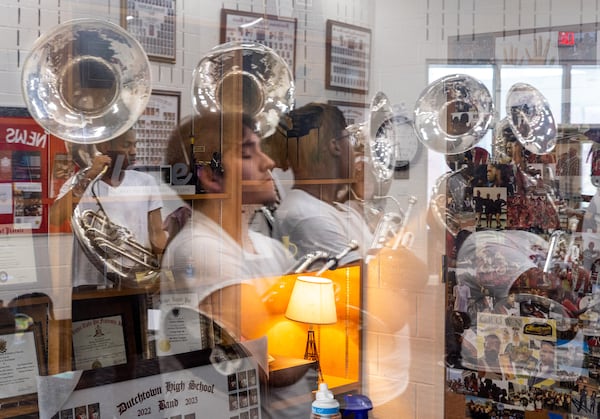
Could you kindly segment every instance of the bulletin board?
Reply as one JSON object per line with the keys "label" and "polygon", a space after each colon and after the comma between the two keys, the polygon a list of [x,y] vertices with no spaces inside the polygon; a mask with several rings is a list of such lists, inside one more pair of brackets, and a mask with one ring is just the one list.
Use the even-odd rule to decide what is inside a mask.
{"label": "bulletin board", "polygon": [[45,235],[49,231],[48,220],[48,210],[53,198],[57,195],[64,181],[70,177],[74,169],[63,141],[50,135],[33,120],[24,109],[0,108],[0,226],[10,226],[11,233],[21,230]]}

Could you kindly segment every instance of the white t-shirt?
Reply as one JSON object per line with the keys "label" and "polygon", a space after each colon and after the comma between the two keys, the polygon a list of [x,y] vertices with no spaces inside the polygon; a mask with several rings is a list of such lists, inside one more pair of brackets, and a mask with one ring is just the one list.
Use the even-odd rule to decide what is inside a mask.
{"label": "white t-shirt", "polygon": [[274,213],[275,219],[274,237],[280,239],[285,236],[289,236],[290,242],[298,246],[298,252],[296,256],[298,259],[316,250],[322,250],[334,256],[342,251],[353,239],[359,243],[359,248],[347,254],[341,261],[342,265],[358,260],[366,255],[372,241],[372,234],[365,220],[356,210],[345,204],[339,204],[331,205],[316,198],[303,190],[293,189],[288,193]]}
{"label": "white t-shirt", "polygon": [[249,236],[256,253],[247,252],[218,225],[202,213],[194,212],[191,220],[172,240],[167,247],[162,260],[161,292],[170,291],[182,292],[186,290],[193,291],[201,301],[214,292],[228,286],[244,283],[254,284],[261,295],[272,284],[263,282],[265,277],[277,277],[288,273],[295,263],[295,259],[281,243],[260,233],[249,231]]}
{"label": "white t-shirt", "polygon": [[[80,212],[88,209],[98,211],[99,207],[91,192],[92,186],[99,199],[105,213],[112,222],[129,230],[137,242],[148,248],[152,248],[149,237],[148,213],[154,210],[162,208],[163,204],[160,192],[155,180],[151,175],[133,170],[126,170],[120,186],[114,187],[102,181],[90,185],[83,194],[78,205]],[[72,276],[73,286],[88,285],[108,285],[106,274],[97,269],[89,260],[76,238],[73,248]],[[61,196],[70,189],[71,181],[66,181],[61,190]]]}

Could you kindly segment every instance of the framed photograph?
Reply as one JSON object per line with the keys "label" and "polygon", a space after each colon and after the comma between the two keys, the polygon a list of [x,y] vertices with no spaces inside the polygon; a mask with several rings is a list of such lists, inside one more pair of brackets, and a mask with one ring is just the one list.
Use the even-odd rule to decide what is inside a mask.
{"label": "framed photograph", "polygon": [[134,126],[136,137],[138,141],[137,148],[136,164],[140,166],[160,166],[163,162],[170,133],[177,126],[180,116],[180,93],[160,90],[154,90],[143,113]]}
{"label": "framed photograph", "polygon": [[369,70],[371,50],[371,29],[364,28],[335,21],[328,20],[326,26],[326,88],[330,89],[363,94],[367,93],[370,74]]}
{"label": "framed photograph", "polygon": [[121,25],[135,37],[141,44],[151,60],[173,63],[176,61],[175,50],[176,50],[175,39],[176,15],[175,0],[121,0]]}
{"label": "framed photograph", "polygon": [[369,105],[366,103],[349,102],[341,101],[335,101],[329,100],[328,104],[338,107],[342,112],[346,120],[346,124],[349,125],[365,122],[367,120],[368,110]]}
{"label": "framed photograph", "polygon": [[297,20],[294,18],[284,18],[272,15],[268,15],[234,10],[222,9],[221,20],[221,34],[220,39],[221,43],[239,41],[251,41],[259,43],[273,49],[275,52],[285,60],[294,75],[295,71],[296,35]]}

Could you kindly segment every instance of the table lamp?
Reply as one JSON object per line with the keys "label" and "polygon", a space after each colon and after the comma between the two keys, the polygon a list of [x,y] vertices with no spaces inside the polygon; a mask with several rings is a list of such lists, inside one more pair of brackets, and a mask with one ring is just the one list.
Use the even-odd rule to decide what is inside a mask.
{"label": "table lamp", "polygon": [[299,276],[295,282],[285,315],[288,319],[308,324],[309,326],[305,350],[304,359],[316,361],[320,382],[322,382],[322,374],[319,362],[319,357],[314,332],[313,325],[332,324],[336,323],[337,319],[333,283],[330,279],[319,277],[303,276]]}

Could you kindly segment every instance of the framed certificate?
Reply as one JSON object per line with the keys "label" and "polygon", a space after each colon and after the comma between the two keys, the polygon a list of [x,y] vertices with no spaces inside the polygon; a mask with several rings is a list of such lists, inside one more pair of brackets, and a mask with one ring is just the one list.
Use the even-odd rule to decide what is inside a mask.
{"label": "framed certificate", "polygon": [[338,90],[356,93],[367,93],[369,88],[371,44],[371,33],[370,29],[360,27],[331,20],[327,20],[326,29],[326,89]]}
{"label": "framed certificate", "polygon": [[24,331],[16,331],[12,329],[0,329],[0,417],[12,417],[12,411],[16,408],[20,413],[37,411],[37,386],[36,375],[47,375],[43,354],[42,332],[38,324],[32,324]]}
{"label": "framed certificate", "polygon": [[123,364],[127,363],[127,357],[122,318],[119,314],[114,316],[97,318],[73,322],[72,328],[73,332],[73,343],[75,368],[84,370]]}
{"label": "framed certificate", "polygon": [[72,325],[73,369],[84,370],[115,366],[130,363],[137,358],[143,358],[146,353],[147,342],[145,332],[146,318],[141,315],[145,312],[145,295],[114,295],[112,291],[108,291],[106,296],[99,298],[81,298],[75,293],[72,308]]}
{"label": "framed certificate", "polygon": [[175,50],[175,37],[176,17],[175,0],[121,0],[121,25],[135,37],[140,43],[151,60],[174,63],[176,61]]}

